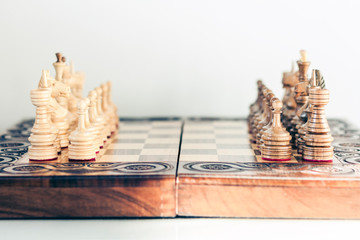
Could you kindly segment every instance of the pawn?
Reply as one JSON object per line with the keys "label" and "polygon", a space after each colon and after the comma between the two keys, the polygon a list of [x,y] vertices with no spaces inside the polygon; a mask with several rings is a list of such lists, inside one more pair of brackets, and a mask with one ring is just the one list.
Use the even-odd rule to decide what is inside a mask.
{"label": "pawn", "polygon": [[281,120],[281,109],[284,104],[278,99],[272,101],[273,113],[272,126],[268,130],[264,131],[262,138],[263,145],[261,147],[261,155],[263,160],[276,161],[286,161],[291,160],[291,147],[290,143],[291,137],[290,135],[282,125]]}
{"label": "pawn", "polygon": [[90,161],[95,160],[96,156],[96,145],[94,144],[95,140],[93,133],[89,131],[86,127],[86,121],[85,116],[87,108],[87,104],[84,100],[80,100],[77,105],[79,118],[78,122],[78,126],[76,130],[72,132],[69,138],[70,142],[69,149],[69,160],[82,161]]}
{"label": "pawn", "polygon": [[119,118],[117,113],[117,109],[116,105],[112,102],[111,93],[112,85],[111,81],[109,81],[106,83],[108,92],[107,93],[107,100],[109,107],[109,108],[111,112],[112,119],[111,134],[115,134],[115,133],[119,127]]}
{"label": "pawn", "polygon": [[31,145],[29,148],[29,159],[37,161],[50,160],[57,160],[58,156],[57,148],[55,144],[56,136],[53,131],[51,124],[49,121],[48,111],[48,107],[50,103],[51,93],[51,89],[44,85],[44,88],[35,89],[31,91],[31,98],[32,102],[36,107],[36,116],[34,125],[31,131],[32,133],[29,138]]}
{"label": "pawn", "polygon": [[103,126],[102,122],[100,118],[98,118],[97,106],[97,94],[95,90],[89,92],[89,96],[88,97],[90,101],[89,108],[89,117],[90,123],[96,130],[96,138],[97,144],[101,150],[104,146],[104,141]]}
{"label": "pawn", "polygon": [[309,102],[311,105],[310,113],[310,117],[307,124],[306,133],[303,139],[305,143],[303,147],[303,160],[307,161],[324,162],[332,162],[333,158],[333,148],[331,145],[333,138],[330,133],[330,129],[325,115],[325,105],[329,103],[329,90],[320,88],[321,87],[317,87],[309,89]]}
{"label": "pawn", "polygon": [[96,127],[91,124],[90,121],[89,113],[90,109],[90,102],[89,98],[85,98],[84,100],[86,104],[85,119],[85,126],[88,131],[93,135],[94,141],[93,143],[95,147],[95,150],[96,154],[99,153],[100,149],[100,145],[98,140],[97,139],[98,132]]}

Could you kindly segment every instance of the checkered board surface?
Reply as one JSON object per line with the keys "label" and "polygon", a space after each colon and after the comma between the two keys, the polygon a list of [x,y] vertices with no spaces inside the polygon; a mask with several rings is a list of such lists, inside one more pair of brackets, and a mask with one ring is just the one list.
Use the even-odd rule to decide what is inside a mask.
{"label": "checkered board surface", "polygon": [[152,119],[132,119],[120,121],[118,133],[111,137],[97,155],[95,161],[68,161],[68,149],[63,149],[57,160],[51,161],[29,161],[27,150],[30,145],[28,138],[33,124],[33,120],[25,121],[20,123],[0,136],[0,176],[5,175],[27,176],[77,175],[142,175],[146,174],[163,175],[174,175],[175,177],[183,121],[175,119],[154,120]]}
{"label": "checkered board surface", "polygon": [[[234,121],[220,120],[207,121],[199,120],[186,120],[184,126],[183,135],[181,148],[180,161],[185,162],[193,162],[197,161],[212,162],[273,162],[271,161],[262,160],[261,154],[256,145],[249,142],[247,123],[245,120],[232,120]],[[302,159],[301,155],[297,154],[296,150],[293,150],[292,159],[286,163],[301,163]],[[340,163],[340,161],[335,157],[332,163]]]}
{"label": "checkered board surface", "polygon": [[130,121],[120,122],[120,129],[117,135],[111,144],[107,148],[100,161],[123,162],[131,162],[144,161],[148,162],[157,161],[155,162],[164,161],[177,161],[181,130],[181,121]]}

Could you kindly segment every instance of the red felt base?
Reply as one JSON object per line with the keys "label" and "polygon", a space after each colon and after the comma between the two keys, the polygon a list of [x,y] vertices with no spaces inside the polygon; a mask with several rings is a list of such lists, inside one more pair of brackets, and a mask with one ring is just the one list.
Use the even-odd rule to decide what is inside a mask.
{"label": "red felt base", "polygon": [[262,157],[263,160],[272,161],[287,161],[291,160],[291,158],[287,159],[278,159],[264,158]]}
{"label": "red felt base", "polygon": [[69,157],[69,161],[95,161],[96,159],[95,158],[87,159],[70,159]]}
{"label": "red felt base", "polygon": [[57,158],[47,159],[28,159],[31,161],[51,161],[59,159],[56,157]]}
{"label": "red felt base", "polygon": [[315,160],[307,159],[303,158],[304,161],[315,162],[331,162],[334,160]]}

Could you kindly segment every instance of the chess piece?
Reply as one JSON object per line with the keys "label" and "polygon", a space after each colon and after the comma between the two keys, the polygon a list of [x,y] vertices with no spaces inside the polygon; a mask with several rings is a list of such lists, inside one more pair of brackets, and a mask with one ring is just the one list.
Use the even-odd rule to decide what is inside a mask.
{"label": "chess piece", "polygon": [[110,131],[108,123],[106,116],[103,111],[102,108],[103,97],[102,93],[103,93],[102,89],[99,87],[98,86],[95,90],[97,94],[97,105],[96,105],[98,116],[99,121],[101,122],[103,127],[102,130],[103,137],[104,141],[105,144],[110,133]]}
{"label": "chess piece", "polygon": [[317,82],[316,86],[312,86],[309,91],[309,104],[311,104],[310,115],[309,119],[307,124],[306,133],[303,139],[305,141],[305,145],[303,147],[303,160],[307,161],[326,162],[332,162],[333,158],[333,148],[331,145],[333,139],[330,133],[330,129],[325,115],[325,107],[329,102],[329,90],[324,88],[323,80],[319,73],[316,77]]}
{"label": "chess piece", "polygon": [[90,101],[89,108],[89,119],[92,126],[96,129],[97,137],[96,137],[99,148],[103,148],[104,144],[105,139],[106,141],[106,136],[104,136],[103,131],[104,127],[102,119],[98,117],[97,108],[97,98],[98,98],[97,94],[95,90],[93,90],[89,92],[89,96],[88,97]]}
{"label": "chess piece", "polygon": [[78,99],[82,99],[82,95],[83,87],[85,79],[85,74],[82,72],[75,72],[74,65],[72,61],[70,64],[70,70],[71,78],[70,85],[71,91],[76,98]]}
{"label": "chess piece", "polygon": [[99,87],[102,91],[102,98],[101,109],[103,113],[106,123],[106,129],[105,127],[107,138],[110,138],[112,134],[111,133],[111,127],[113,119],[112,118],[112,114],[110,111],[108,103],[108,86],[107,84],[103,84]]}
{"label": "chess piece", "polygon": [[260,131],[259,129],[256,140],[257,146],[261,153],[261,147],[262,143],[261,138],[264,132],[264,131],[268,130],[271,126],[273,115],[272,111],[273,111],[272,107],[273,101],[272,101],[275,97],[275,95],[271,92],[266,95],[266,100],[267,116],[265,120],[264,118],[264,121],[258,124],[261,126]]}
{"label": "chess piece", "polygon": [[300,115],[302,118],[305,113],[303,113],[299,110],[303,110],[303,105],[307,103],[308,99],[308,96],[306,92],[306,88],[309,83],[307,75],[307,72],[310,65],[310,63],[307,59],[307,54],[305,50],[301,50],[300,52],[301,56],[301,60],[297,61],[297,62],[299,69],[299,82],[296,84],[295,89],[295,96],[296,106],[295,113],[292,118],[290,122],[291,123],[291,127],[289,131],[292,137],[291,143],[294,149],[296,146],[295,144],[297,139],[296,135],[298,134],[298,130],[297,126],[304,123],[301,120]]}
{"label": "chess piece", "polygon": [[[32,102],[36,107],[36,116],[34,125],[31,131],[32,133],[29,139],[31,145],[28,151],[30,160],[40,161],[49,160],[56,160],[58,157],[57,148],[55,145],[56,135],[54,135],[51,124],[48,120],[48,106],[50,103],[51,93],[51,89],[49,88],[45,79],[42,84],[42,87],[31,91],[31,98]],[[43,79],[45,77],[43,71]]]}
{"label": "chess piece", "polygon": [[[55,136],[56,137],[55,140],[54,144],[55,144],[58,154],[62,153],[61,152],[61,147],[59,135],[59,130],[53,122],[51,118],[51,114],[55,111],[54,110],[50,105],[50,101],[47,107],[47,113],[48,121],[51,127],[51,131]],[[47,77],[48,73],[49,75],[49,71],[47,70],[43,70],[42,72],[42,76],[39,83],[38,88],[47,88],[51,90],[52,91],[49,85],[49,84]]]}
{"label": "chess piece", "polygon": [[252,124],[254,116],[260,109],[261,93],[262,85],[263,85],[261,80],[259,80],[257,81],[258,93],[257,98],[255,102],[254,103],[250,105],[250,112],[247,119],[248,125],[248,132],[252,137]]}
{"label": "chess piece", "polygon": [[51,97],[49,106],[52,110],[51,119],[59,131],[58,135],[60,142],[61,148],[65,148],[68,147],[69,141],[69,129],[70,127],[68,117],[68,110],[59,104],[60,103],[56,100],[60,97],[64,97],[66,98],[70,91],[68,87],[63,83],[51,78],[48,69],[45,73],[47,81],[49,82],[49,86],[51,89]]}
{"label": "chess piece", "polygon": [[65,62],[63,62],[63,57],[61,53],[56,53],[56,56],[57,60],[53,65],[55,69],[56,73],[55,79],[58,81],[63,82],[63,76],[64,70],[66,66]]}
{"label": "chess piece", "polygon": [[267,94],[271,92],[271,90],[265,87],[262,92],[262,97],[261,112],[259,115],[255,116],[255,120],[254,118],[252,129],[253,128],[252,133],[254,141],[256,142],[256,137],[259,131],[261,126],[260,124],[263,120],[267,118],[268,113],[267,110],[268,110],[266,102],[266,98]]}
{"label": "chess piece", "polygon": [[276,161],[286,161],[291,159],[291,149],[290,142],[291,136],[282,125],[281,120],[281,109],[283,106],[282,102],[278,99],[272,101],[273,112],[273,116],[272,125],[268,130],[264,131],[262,138],[263,144],[261,147],[261,156],[263,160]]}
{"label": "chess piece", "polygon": [[77,129],[72,132],[69,138],[70,142],[69,151],[69,160],[82,161],[90,161],[95,160],[96,156],[96,149],[95,139],[93,133],[88,131],[86,127],[86,121],[85,116],[87,109],[87,105],[84,100],[80,100],[77,105],[78,109],[78,117],[79,115],[78,125]]}
{"label": "chess piece", "polygon": [[295,114],[296,105],[295,96],[295,86],[298,82],[298,72],[294,72],[293,68],[292,71],[288,73],[284,73],[283,80],[282,79],[283,85],[284,90],[285,88],[285,93],[282,101],[284,108],[283,106],[282,122],[284,126],[288,130],[290,129],[291,125],[290,120],[291,122],[291,120]]}
{"label": "chess piece", "polygon": [[[300,119],[301,120],[296,128],[298,129],[298,133],[296,136],[296,142],[297,152],[300,154],[304,153],[303,152],[303,148],[304,142],[305,144],[304,137],[305,135],[307,130],[308,120],[310,118],[311,110],[310,112],[311,106],[307,98],[307,101],[297,113]],[[307,96],[309,96],[309,89],[313,87],[316,87],[316,76],[315,72],[319,70],[312,69],[312,76],[310,81],[305,90]]]}
{"label": "chess piece", "polygon": [[110,80],[106,83],[107,87],[107,102],[110,114],[111,114],[111,127],[110,125],[111,134],[114,135],[117,130],[119,126],[119,117],[117,113],[117,108],[116,106],[113,102],[111,96],[111,89],[112,85]]}
{"label": "chess piece", "polygon": [[88,132],[91,133],[94,140],[93,145],[94,143],[96,155],[98,152],[99,154],[101,142],[99,142],[97,136],[98,136],[98,132],[96,126],[93,126],[90,121],[90,113],[89,115],[90,107],[90,99],[88,98],[84,98],[85,104],[86,102],[85,120],[85,126]]}

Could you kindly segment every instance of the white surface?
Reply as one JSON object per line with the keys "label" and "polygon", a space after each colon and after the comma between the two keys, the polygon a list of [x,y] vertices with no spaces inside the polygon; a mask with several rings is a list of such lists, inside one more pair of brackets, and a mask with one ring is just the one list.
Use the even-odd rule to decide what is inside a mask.
{"label": "white surface", "polygon": [[315,220],[272,220],[230,219],[153,219],[149,220],[64,220],[0,221],[1,239],[43,240],[69,240],[118,239],[127,240],[127,239],[166,240],[198,240],[202,239],[211,240],[240,239],[263,239],[290,240],[325,239],[327,240],[356,239],[358,235],[358,230],[360,225],[360,221],[340,220],[335,221]]}
{"label": "white surface", "polygon": [[37,86],[43,68],[48,69],[54,74],[52,63],[55,59],[54,53],[60,51],[75,64],[76,69],[87,73],[86,92],[106,80],[114,81],[114,99],[122,116],[175,115],[247,116],[249,104],[256,98],[256,80],[261,78],[278,96],[282,97],[281,81],[282,71],[290,69],[291,61],[299,58],[299,50],[303,48],[308,50],[312,66],[322,70],[328,87],[331,91],[331,102],[327,109],[328,116],[343,117],[355,123],[360,121],[360,111],[356,110],[360,99],[358,93],[360,85],[358,70],[360,50],[359,42],[360,2],[356,1],[261,1],[219,1],[209,0],[195,1],[191,0],[173,1],[163,0],[141,1],[82,1],[66,0],[58,1],[36,0],[32,1],[2,0],[0,4],[0,70],[1,86],[0,90],[1,130],[24,118],[34,116],[35,108],[30,104],[29,91]]}

